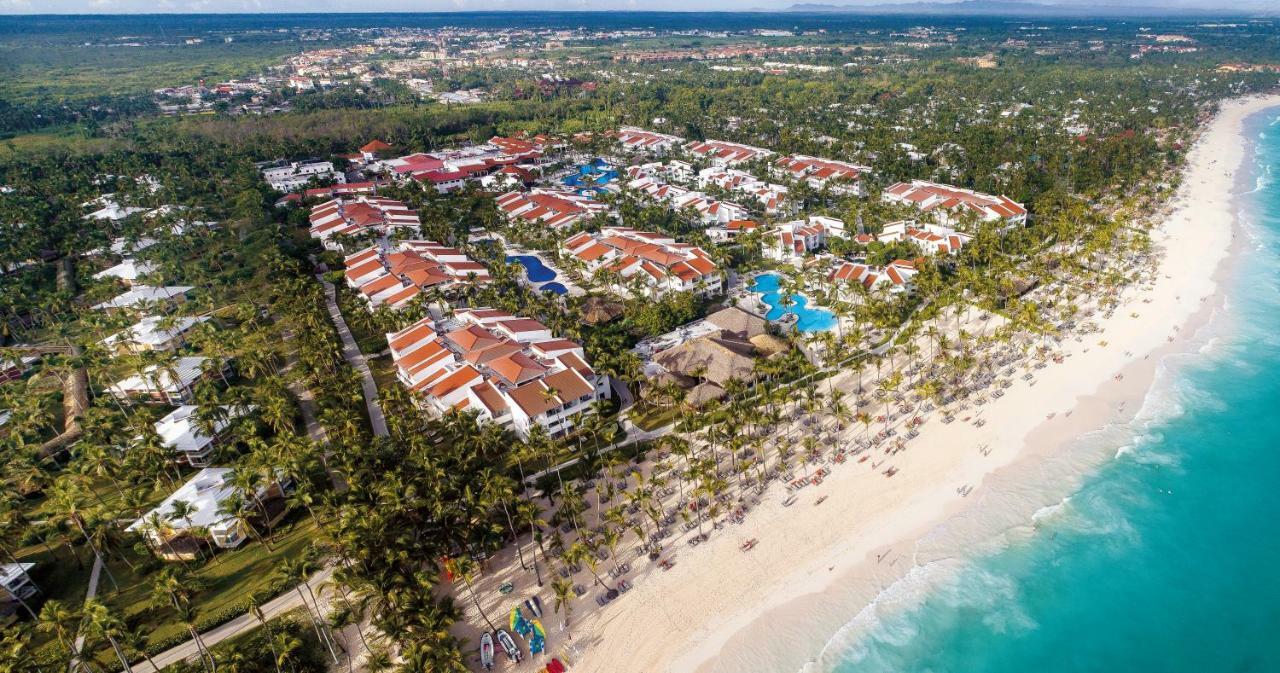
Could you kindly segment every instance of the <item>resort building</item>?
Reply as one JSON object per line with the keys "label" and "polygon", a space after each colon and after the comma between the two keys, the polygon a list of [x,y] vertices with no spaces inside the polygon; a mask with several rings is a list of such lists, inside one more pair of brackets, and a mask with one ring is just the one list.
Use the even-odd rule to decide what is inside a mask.
{"label": "resort building", "polygon": [[835,286],[841,297],[847,301],[854,301],[858,295],[850,289],[850,285],[857,284],[870,291],[882,289],[892,293],[911,292],[913,278],[917,272],[913,261],[898,259],[883,267],[874,267],[866,264],[846,261],[840,263],[830,274],[828,278]]}
{"label": "resort building", "polygon": [[181,405],[153,425],[164,446],[171,448],[175,452],[177,460],[196,468],[207,467],[211,456],[224,437],[225,431],[234,419],[243,415],[251,410],[232,406],[222,406],[223,415],[213,420],[212,435],[207,435],[200,428],[196,416],[198,407],[191,405]]}
{"label": "resort building", "polygon": [[786,351],[786,344],[768,333],[766,319],[736,307],[730,307],[716,312],[699,321],[681,327],[677,332],[659,339],[650,352],[641,354],[647,357],[646,373],[650,376],[650,391],[655,383],[671,382],[686,390],[685,402],[696,407],[723,396],[730,380],[749,382],[756,378],[756,360]]}
{"label": "resort building", "polygon": [[[190,559],[196,556],[199,545],[206,541],[219,548],[233,549],[243,544],[250,534],[241,520],[223,513],[220,506],[239,490],[231,484],[234,469],[206,467],[166,498],[156,507],[131,524],[126,530],[145,535],[157,555],[168,560]],[[268,512],[276,512],[276,518],[284,513],[280,501],[291,484],[286,480],[281,482],[269,482],[258,488],[257,493],[245,497],[264,503]],[[157,530],[147,523],[153,513],[166,523],[162,530]],[[187,514],[178,517],[175,507],[176,502],[186,503]]]}
{"label": "resort building", "polygon": [[424,407],[437,415],[456,411],[475,412],[480,420],[507,426],[524,438],[535,425],[543,425],[551,435],[561,435],[573,429],[576,415],[588,411],[592,403],[610,396],[608,376],[597,374],[586,361],[582,347],[573,341],[557,338],[541,323],[493,308],[460,309],[453,317],[437,320],[429,317],[387,337],[399,380],[417,394]]}
{"label": "resort building", "polygon": [[623,126],[616,133],[619,142],[627,152],[647,154],[661,156],[666,155],[684,143],[684,139],[677,136],[648,131],[635,127]]}
{"label": "resort building", "polygon": [[721,167],[710,167],[699,172],[697,180],[698,187],[705,188],[713,185],[727,191],[744,194],[761,204],[766,214],[773,215],[783,210],[789,190],[786,186],[765,182],[744,171]]}
{"label": "resort building", "polygon": [[710,227],[704,230],[710,239],[717,242],[726,242],[734,240],[747,233],[754,231],[759,230],[761,225],[757,222],[752,220],[733,220],[721,226]]}
{"label": "resort building", "polygon": [[776,176],[785,176],[797,181],[802,181],[815,190],[828,189],[833,193],[856,196],[865,196],[865,191],[862,181],[862,176],[870,172],[871,168],[847,162],[824,159],[803,155],[791,155],[778,159],[769,169]]}
{"label": "resort building", "polygon": [[920,180],[901,182],[888,187],[882,194],[882,200],[889,203],[902,203],[912,205],[922,213],[930,213],[939,225],[948,226],[955,224],[961,213],[972,213],[983,221],[1001,221],[1010,226],[1025,224],[1027,212],[1024,206],[1004,196],[994,196],[952,186]]}
{"label": "resort building", "polygon": [[688,153],[708,161],[715,166],[732,166],[772,156],[774,152],[765,149],[742,144],[724,141],[709,140],[692,142],[684,147]]}
{"label": "resort building", "polygon": [[164,365],[150,365],[144,368],[141,373],[130,376],[109,387],[108,391],[122,401],[138,400],[149,403],[163,403],[176,406],[191,403],[194,398],[194,389],[202,381],[212,378],[224,378],[228,368],[225,364],[220,370],[205,367],[208,358],[197,356],[178,357],[171,363]]}
{"label": "resort building", "polygon": [[208,317],[164,316],[145,316],[134,325],[103,340],[103,344],[118,355],[148,351],[173,351],[184,345],[186,334],[200,324],[208,321]]}
{"label": "resort building", "polygon": [[342,247],[332,238],[337,235],[354,236],[368,233],[382,238],[397,229],[409,229],[416,232],[421,223],[417,212],[409,209],[400,201],[365,195],[360,195],[352,198],[342,197],[331,200],[312,209],[310,216],[310,236],[319,239],[326,248],[339,251]]}
{"label": "resort building", "polygon": [[266,181],[275,191],[285,193],[295,191],[309,184],[313,179],[322,180],[329,180],[336,183],[346,183],[344,173],[336,170],[332,162],[324,161],[310,161],[269,164],[262,167],[261,172]]}
{"label": "resort building", "polygon": [[383,305],[393,309],[400,309],[407,305],[424,290],[434,287],[448,287],[458,283],[484,283],[490,280],[489,269],[469,258],[460,250],[431,241],[412,240],[399,242],[394,246],[381,242],[352,254],[344,258],[346,285],[359,292],[371,311]]}
{"label": "resort building", "polygon": [[608,205],[572,191],[537,188],[527,192],[510,192],[496,198],[499,209],[509,221],[521,221],[532,224],[538,224],[554,229],[564,228],[600,213],[608,213]]}
{"label": "resort building", "polygon": [[588,275],[603,271],[612,280],[610,288],[619,295],[633,289],[646,297],[657,297],[672,291],[691,291],[706,295],[720,294],[723,290],[724,276],[706,252],[699,247],[680,243],[668,235],[622,227],[604,227],[599,234],[579,233],[564,242],[564,251],[583,264]]}
{"label": "resort building", "polygon": [[835,218],[820,216],[811,216],[804,220],[798,220],[781,224],[774,230],[769,233],[764,245],[763,254],[766,258],[800,267],[804,264],[807,256],[825,246],[829,237],[845,237],[844,222]]}
{"label": "resort building", "polygon": [[640,175],[627,183],[627,188],[641,193],[651,201],[662,203],[675,210],[693,212],[703,224],[713,226],[726,224],[731,221],[747,219],[750,215],[749,211],[741,205],[717,200],[701,192],[666,183],[653,176],[629,170],[630,175]]}
{"label": "resort building", "polygon": [[8,604],[20,601],[29,601],[39,593],[39,589],[28,573],[37,564],[30,562],[0,563],[0,609],[0,616],[12,614],[16,606]]}
{"label": "resort building", "polygon": [[927,223],[922,224],[912,221],[900,221],[885,225],[877,239],[884,242],[910,241],[918,245],[927,254],[945,255],[958,253],[962,247],[973,239],[970,235],[962,233],[948,227]]}
{"label": "resort building", "polygon": [[118,279],[131,286],[135,284],[141,277],[153,272],[158,268],[152,263],[128,258],[113,266],[94,274],[93,278],[100,280],[112,278]]}
{"label": "resort building", "polygon": [[439,193],[447,193],[462,188],[468,181],[480,181],[486,176],[506,168],[522,167],[527,171],[537,170],[546,149],[553,146],[553,141],[545,136],[536,136],[530,139],[494,137],[488,143],[467,147],[427,153],[417,153],[380,162],[370,168],[391,173],[401,180],[411,179],[434,187]]}
{"label": "resort building", "polygon": [[162,304],[175,305],[184,302],[188,293],[192,290],[193,286],[166,286],[156,287],[144,285],[134,285],[127,291],[108,301],[94,305],[93,309],[104,310],[112,310],[129,308],[141,305]]}

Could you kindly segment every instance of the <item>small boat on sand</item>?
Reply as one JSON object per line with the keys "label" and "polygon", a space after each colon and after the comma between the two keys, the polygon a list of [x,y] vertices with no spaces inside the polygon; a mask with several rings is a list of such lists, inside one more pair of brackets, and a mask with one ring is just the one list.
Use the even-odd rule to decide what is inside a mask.
{"label": "small boat on sand", "polygon": [[497,630],[497,639],[499,644],[510,661],[518,663],[522,660],[522,652],[516,643],[508,633],[504,630]]}
{"label": "small boat on sand", "polygon": [[826,501],[828,496],[823,496],[818,498],[814,503],[815,506],[819,505]]}
{"label": "small boat on sand", "polygon": [[795,503],[797,499],[796,495],[791,495],[782,502],[783,507],[788,507]]}
{"label": "small boat on sand", "polygon": [[542,606],[540,600],[537,596],[535,596],[524,602],[524,605],[535,618],[541,618],[543,615]]}
{"label": "small boat on sand", "polygon": [[481,636],[480,645],[480,659],[482,667],[486,670],[492,670],[494,663],[494,656],[495,652],[494,647],[493,637],[490,632],[486,632]]}

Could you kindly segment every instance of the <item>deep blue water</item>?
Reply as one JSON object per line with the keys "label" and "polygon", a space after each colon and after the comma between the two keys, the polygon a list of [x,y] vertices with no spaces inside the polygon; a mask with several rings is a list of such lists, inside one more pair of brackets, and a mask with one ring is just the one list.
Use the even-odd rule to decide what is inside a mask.
{"label": "deep blue water", "polygon": [[539,290],[543,292],[551,292],[558,295],[563,295],[567,293],[567,288],[562,284],[558,282],[549,282],[540,286]]}
{"label": "deep blue water", "polygon": [[1075,673],[1114,672],[1204,673],[1280,671],[1280,424],[1276,423],[1280,383],[1280,185],[1271,177],[1280,171],[1280,124],[1276,111],[1249,123],[1257,141],[1257,190],[1242,197],[1247,251],[1235,266],[1239,271],[1226,280],[1227,302],[1211,328],[1216,335],[1199,353],[1181,356],[1159,381],[1122,443],[1111,446],[1116,456],[1086,478],[1078,492],[1038,520],[1035,534],[1019,537],[968,561],[899,610],[882,610],[860,634],[834,642],[818,669],[840,673],[895,672],[964,673]]}
{"label": "deep blue water", "polygon": [[537,257],[532,255],[519,255],[517,256],[507,256],[505,260],[509,263],[516,262],[525,267],[527,276],[530,282],[539,283],[554,280],[557,273],[544,265],[542,261]]}
{"label": "deep blue water", "polygon": [[801,295],[791,295],[793,305],[786,307],[781,305],[780,276],[773,273],[765,273],[756,277],[748,289],[761,294],[762,301],[771,308],[764,317],[770,320],[778,320],[788,312],[796,314],[797,318],[796,327],[801,332],[823,331],[833,329],[837,323],[832,311],[818,307],[809,307],[807,298]]}

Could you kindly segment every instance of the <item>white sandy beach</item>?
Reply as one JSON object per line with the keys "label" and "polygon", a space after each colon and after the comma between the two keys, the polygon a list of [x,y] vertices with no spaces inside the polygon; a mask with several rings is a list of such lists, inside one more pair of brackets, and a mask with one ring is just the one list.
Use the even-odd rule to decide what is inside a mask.
{"label": "white sandy beach", "polygon": [[[819,656],[829,637],[898,580],[992,535],[1030,521],[1030,513],[1069,494],[1072,481],[1092,465],[1053,465],[1056,452],[1081,435],[1130,418],[1141,405],[1164,354],[1189,348],[1188,339],[1213,311],[1218,280],[1233,243],[1235,175],[1245,158],[1242,120],[1280,102],[1280,96],[1236,101],[1225,105],[1192,150],[1175,208],[1152,239],[1163,252],[1154,284],[1126,291],[1112,318],[1095,317],[1103,332],[1060,344],[1066,362],[1037,370],[1031,383],[1018,376],[1003,398],[958,414],[956,422],[944,426],[934,413],[904,451],[888,457],[878,448],[868,462],[837,465],[823,484],[802,489],[795,506],[781,507],[786,491],[774,482],[742,525],[727,527],[693,550],[681,543],[668,546],[676,567],[664,573],[646,561],[633,562],[632,591],[600,610],[588,596],[573,603],[571,670],[595,673],[732,672],[792,673]],[[566,643],[548,604],[546,621],[551,653],[565,651]],[[852,392],[857,379],[848,374],[836,378],[836,386]],[[737,546],[748,538],[759,538],[758,547],[744,554]],[[1052,476],[1059,493],[1020,484],[1042,484]],[[533,593],[522,579],[509,599]],[[892,479],[882,475],[889,466],[899,470]],[[966,498],[956,492],[966,485],[974,488]],[[862,426],[855,424],[848,436],[861,436]]]}

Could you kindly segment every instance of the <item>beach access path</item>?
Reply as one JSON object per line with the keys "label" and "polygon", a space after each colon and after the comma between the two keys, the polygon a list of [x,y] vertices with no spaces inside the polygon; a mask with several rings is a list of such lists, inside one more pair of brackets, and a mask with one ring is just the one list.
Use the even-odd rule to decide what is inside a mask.
{"label": "beach access path", "polygon": [[345,321],[337,304],[335,287],[318,274],[316,278],[323,284],[326,295],[327,309],[342,341],[344,359],[361,375],[361,386],[372,430],[376,436],[384,437],[389,435],[387,424],[379,403],[377,386],[367,363]]}

